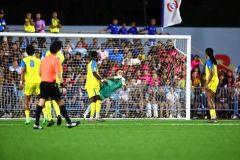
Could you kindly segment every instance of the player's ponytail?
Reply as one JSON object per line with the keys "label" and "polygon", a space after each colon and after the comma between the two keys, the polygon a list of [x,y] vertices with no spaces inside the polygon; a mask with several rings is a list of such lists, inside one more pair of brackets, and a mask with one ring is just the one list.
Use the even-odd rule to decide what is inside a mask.
{"label": "player's ponytail", "polygon": [[213,64],[217,65],[217,62],[213,54],[213,49],[211,48],[207,48],[205,51],[207,55],[208,55],[211,60]]}

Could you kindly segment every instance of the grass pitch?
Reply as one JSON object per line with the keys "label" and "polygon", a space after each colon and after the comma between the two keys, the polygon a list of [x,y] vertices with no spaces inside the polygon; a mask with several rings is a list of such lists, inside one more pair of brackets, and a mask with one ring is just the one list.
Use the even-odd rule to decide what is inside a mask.
{"label": "grass pitch", "polygon": [[34,121],[26,127],[23,120],[0,120],[0,160],[59,160],[63,159],[68,160],[99,160],[97,159],[106,160],[141,160],[146,159],[151,160],[155,159],[159,160],[174,159],[185,160],[189,159],[196,160],[201,159],[218,160],[225,159],[229,160],[240,159],[240,121],[220,121],[214,124],[209,124],[201,120],[165,120],[151,119],[147,120],[107,120],[103,123],[99,122],[94,122],[90,123],[86,121],[81,120],[81,125],[76,128],[68,129],[65,123],[60,126],[45,127],[44,130],[33,130],[32,128]]}

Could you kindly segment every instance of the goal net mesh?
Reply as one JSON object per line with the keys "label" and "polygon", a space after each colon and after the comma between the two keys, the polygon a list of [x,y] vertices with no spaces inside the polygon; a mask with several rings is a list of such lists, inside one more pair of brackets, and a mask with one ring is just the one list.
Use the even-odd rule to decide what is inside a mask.
{"label": "goal net mesh", "polygon": [[[25,49],[28,44],[32,44],[35,48],[35,56],[40,59],[43,58],[51,43],[55,40],[60,40],[62,43],[62,53],[65,59],[62,65],[63,69],[63,78],[67,91],[66,95],[64,95],[65,105],[71,117],[82,118],[87,106],[91,103],[87,93],[84,87],[87,73],[86,68],[90,60],[89,51],[97,51],[99,56],[98,67],[99,73],[102,78],[106,78],[111,75],[115,74],[118,69],[122,69],[124,73],[123,77],[126,79],[127,90],[119,89],[114,92],[110,97],[103,100],[100,116],[104,118],[186,118],[188,108],[186,95],[187,63],[187,56],[190,52],[187,46],[189,37],[169,36],[136,36],[130,35],[126,36],[116,35],[107,35],[69,34],[43,34],[42,37],[37,34],[11,33],[1,33],[0,48],[1,59],[0,63],[1,67],[0,78],[0,117],[7,118],[24,118],[24,90],[18,90],[20,80],[21,66],[21,60],[27,56]],[[31,117],[35,116],[35,109],[37,102],[36,95],[33,95],[30,102],[31,112]]]}

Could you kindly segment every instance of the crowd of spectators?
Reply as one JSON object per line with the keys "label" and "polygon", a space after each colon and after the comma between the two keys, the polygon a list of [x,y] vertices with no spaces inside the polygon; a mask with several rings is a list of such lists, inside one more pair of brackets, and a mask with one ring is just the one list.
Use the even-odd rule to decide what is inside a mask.
{"label": "crowd of spectators", "polygon": [[[214,99],[217,117],[220,118],[226,118],[226,119],[230,118],[237,119],[239,114],[238,111],[240,108],[240,74],[239,70],[234,71],[228,70],[218,70],[219,83],[218,86]],[[191,86],[192,84],[191,100],[192,118],[203,118],[208,114],[207,110],[208,106],[206,99],[206,95],[205,90],[203,87],[206,81],[205,67],[206,67],[204,62],[204,64],[198,55],[194,55],[191,61]]]}
{"label": "crowd of spectators", "polygon": [[[185,117],[185,103],[186,95],[185,91],[186,81],[186,56],[182,55],[174,46],[174,40],[169,39],[163,41],[154,39],[150,39],[146,41],[138,39],[100,39],[96,38],[90,39],[80,38],[78,39],[68,38],[62,39],[62,52],[65,58],[63,65],[63,77],[67,90],[67,94],[65,95],[66,105],[72,115],[77,116],[81,115],[83,111],[89,103],[88,97],[84,87],[86,76],[86,66],[90,60],[89,51],[97,51],[99,55],[98,67],[101,77],[106,77],[114,73],[119,69],[123,69],[128,88],[126,91],[120,90],[116,91],[110,98],[105,100],[103,104],[104,117],[114,116],[127,117],[161,117],[159,118]],[[60,39],[53,38],[49,41],[44,37],[37,38],[33,37],[29,38],[19,37],[1,37],[0,42],[0,105],[0,109],[6,113],[11,113],[15,110],[23,109],[24,91],[18,89],[20,75],[21,71],[20,62],[26,56],[25,49],[27,45],[31,43],[35,48],[35,56],[40,59],[45,55],[51,42]],[[206,114],[207,108],[206,97],[203,87],[205,80],[204,65],[198,55],[192,56],[191,67],[191,77],[192,87],[191,98],[192,118],[203,118]],[[240,98],[236,98],[235,88],[239,86],[239,80],[236,80],[231,71],[225,72],[219,70],[219,77],[220,81],[215,100],[217,109],[227,109],[223,111],[217,110],[217,116],[228,118],[231,114],[233,109]],[[146,30],[149,35],[157,35],[155,18],[150,20],[150,25],[144,28],[139,30],[133,21],[129,29],[126,28],[126,23],[123,23],[121,28],[118,28],[117,19],[114,19],[112,24],[99,32],[103,32],[110,30],[111,34],[140,34]],[[31,13],[28,13],[24,22],[25,32],[31,32],[44,33],[45,23],[41,18],[40,12],[36,14],[36,20],[31,19]],[[58,33],[61,26],[60,20],[56,18],[58,13],[54,12],[50,21],[50,33]],[[33,99],[32,106],[35,106],[36,99]],[[12,116],[20,116],[21,112],[17,113]],[[228,109],[232,109],[230,113]],[[6,30],[6,25],[3,31]]]}
{"label": "crowd of spectators", "polygon": [[[82,108],[83,111],[88,103],[87,93],[83,90],[86,76],[86,66],[90,60],[89,51],[97,51],[99,55],[98,67],[101,77],[106,77],[114,73],[120,68],[124,70],[124,74],[129,90],[116,92],[111,98],[104,103],[103,108],[106,106],[107,112],[106,116],[111,115],[111,106],[119,106],[121,113],[124,112],[124,115],[129,117],[129,115],[146,117],[145,111],[147,107],[150,112],[154,107],[158,110],[163,110],[158,114],[153,115],[148,113],[148,117],[166,117],[183,116],[176,113],[172,113],[172,110],[166,113],[164,110],[175,106],[175,102],[170,99],[185,102],[180,95],[180,91],[173,89],[172,97],[166,94],[170,93],[171,87],[185,87],[186,67],[186,57],[178,52],[174,47],[173,40],[157,41],[156,45],[150,46],[140,40],[123,40],[109,39],[105,40],[96,38],[90,39],[81,38],[77,39],[66,38],[62,40],[62,49],[65,59],[63,66],[63,79],[68,91],[66,97],[67,107],[76,111],[80,114]],[[19,80],[21,70],[20,63],[21,59],[27,56],[25,52],[26,40],[22,37],[8,37],[6,42],[2,37],[0,45],[0,64],[3,69],[1,76],[3,87],[1,87],[2,92],[1,109],[9,105],[14,108],[18,108],[23,105],[22,101],[23,97],[23,91],[18,90]],[[40,58],[45,54],[48,49],[49,43],[43,41],[39,47],[37,40],[31,42],[35,47],[35,56]],[[139,113],[133,115],[132,112]],[[180,109],[183,105],[181,106],[176,108]]]}

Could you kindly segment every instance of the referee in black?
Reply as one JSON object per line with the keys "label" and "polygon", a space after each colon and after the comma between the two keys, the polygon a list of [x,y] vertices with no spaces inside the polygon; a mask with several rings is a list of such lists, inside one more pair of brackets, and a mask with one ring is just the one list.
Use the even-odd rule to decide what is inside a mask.
{"label": "referee in black", "polygon": [[40,90],[40,99],[38,104],[36,108],[36,118],[35,123],[33,128],[36,129],[44,129],[39,124],[40,115],[44,106],[45,102],[51,97],[51,99],[56,101],[59,105],[61,114],[63,115],[66,120],[67,124],[67,127],[70,128],[78,126],[80,123],[80,121],[76,122],[71,122],[71,121],[67,113],[66,109],[64,105],[64,101],[62,100],[60,91],[56,82],[56,77],[57,75],[61,83],[61,88],[63,87],[63,83],[61,72],[61,66],[60,61],[56,56],[58,50],[58,46],[54,43],[50,45],[50,49],[51,55],[50,55],[46,57],[41,61],[40,70],[41,79]]}

